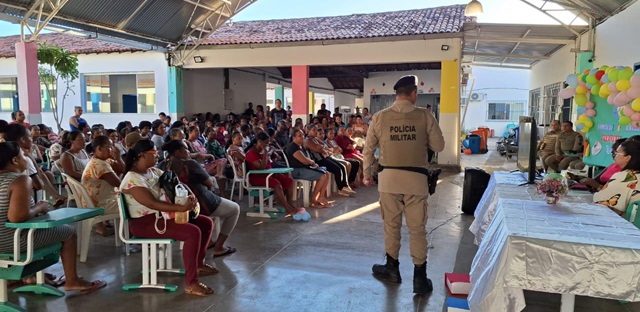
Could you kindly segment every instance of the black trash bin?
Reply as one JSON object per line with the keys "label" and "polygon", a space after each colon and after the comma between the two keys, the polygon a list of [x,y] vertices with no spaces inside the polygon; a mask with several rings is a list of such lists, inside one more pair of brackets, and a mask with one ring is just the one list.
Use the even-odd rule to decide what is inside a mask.
{"label": "black trash bin", "polygon": [[473,215],[479,202],[480,202],[484,192],[488,185],[491,175],[484,170],[476,167],[466,167],[464,179],[462,203],[461,209],[466,214]]}

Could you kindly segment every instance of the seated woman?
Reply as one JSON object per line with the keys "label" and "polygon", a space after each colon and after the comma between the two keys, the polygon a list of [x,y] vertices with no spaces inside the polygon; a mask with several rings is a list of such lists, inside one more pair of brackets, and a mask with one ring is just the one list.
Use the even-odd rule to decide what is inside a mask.
{"label": "seated woman", "polygon": [[625,213],[629,204],[636,201],[640,201],[640,187],[638,187],[640,175],[640,142],[626,140],[617,148],[614,162],[623,170],[612,175],[608,182],[595,193],[593,200],[595,203],[604,205],[621,215]]}
{"label": "seated woman", "polygon": [[[296,208],[291,201],[295,188],[293,181],[287,174],[273,174],[268,179],[269,187],[273,189],[277,199],[284,207],[287,212],[293,216],[294,220],[309,220],[310,216],[304,208]],[[269,141],[268,135],[264,133],[260,133],[247,147],[245,159],[247,170],[260,170],[271,169],[271,163],[265,148]],[[249,183],[253,186],[267,186],[267,174],[251,174],[249,177]]]}
{"label": "seated woman", "polygon": [[367,124],[364,123],[361,116],[357,115],[355,118],[355,122],[352,126],[351,128],[353,132],[353,138],[365,138],[368,128]]}
{"label": "seated woman", "polygon": [[342,154],[342,150],[337,144],[334,140],[336,131],[332,128],[326,130],[326,138],[325,136],[325,132],[319,132],[318,137],[326,146],[330,152],[331,158],[343,164],[346,168],[349,175],[348,180],[351,186],[355,187],[358,183],[357,179],[360,168],[359,161],[352,159],[346,159]]}
{"label": "seated woman", "polygon": [[46,149],[51,147],[52,143],[49,141],[47,137],[42,135],[40,128],[38,125],[32,125],[30,128],[31,135],[35,145],[37,145],[41,153],[43,153]]}
{"label": "seated woman", "polygon": [[[98,136],[92,140],[92,144],[94,151],[93,156],[89,161],[82,174],[81,181],[93,203],[94,207],[100,207],[104,208],[106,214],[118,214],[117,197],[114,188],[119,186],[121,181],[111,164],[116,163],[120,164],[119,168],[123,168],[123,161],[118,150],[107,136]],[[109,228],[107,223],[101,222],[96,227],[96,232],[101,235],[106,236],[114,233],[113,228]]]}
{"label": "seated woman", "polygon": [[67,140],[63,142],[63,152],[58,162],[60,169],[62,172],[79,181],[81,180],[83,172],[90,158],[85,149],[86,146],[84,134],[78,130],[69,133]]}
{"label": "seated woman", "polygon": [[33,147],[33,143],[29,132],[23,125],[17,124],[11,124],[6,127],[4,138],[7,141],[11,141],[15,142],[19,145],[23,152],[24,157],[27,159],[27,168],[26,172],[32,180],[33,190],[45,190],[47,194],[51,194],[55,202],[55,206],[59,206],[66,201],[66,197],[61,196],[53,186],[50,179],[53,177],[44,173],[40,167],[37,166],[37,162],[29,153]]}
{"label": "seated woman", "polygon": [[315,208],[324,208],[333,206],[326,200],[326,188],[328,187],[329,175],[324,169],[320,168],[316,162],[309,158],[303,146],[304,142],[304,134],[302,130],[297,129],[293,130],[292,142],[285,147],[285,157],[287,157],[290,167],[294,169],[292,173],[292,178],[316,182],[313,191],[310,205]]}
{"label": "seated woman", "polygon": [[166,230],[162,235],[156,231],[156,215],[162,212],[187,212],[193,210],[196,206],[197,201],[194,196],[190,195],[188,201],[183,205],[173,204],[163,200],[164,193],[159,184],[159,179],[163,171],[154,167],[157,159],[157,151],[150,140],[140,140],[128,151],[125,162],[126,173],[120,185],[120,190],[124,195],[130,217],[129,224],[131,233],[138,238],[152,238],[173,239],[184,242],[182,253],[185,270],[185,293],[202,296],[213,294],[213,289],[198,281],[198,275],[215,274],[219,271],[205,262],[206,251],[212,234],[213,222],[208,216],[199,215],[195,220],[185,224],[178,224],[172,219],[166,220]]}
{"label": "seated woman", "polygon": [[[580,183],[588,187],[593,191],[599,190],[602,186],[606,184],[614,174],[621,171],[621,168],[615,161],[616,156],[618,147],[627,140],[625,139],[617,139],[612,146],[612,155],[614,162],[610,165],[601,173],[594,179],[586,178],[579,179]],[[572,175],[569,176],[573,178]]]}
{"label": "seated woman", "polygon": [[226,153],[230,156],[233,161],[233,165],[235,166],[236,174],[240,178],[244,176],[243,169],[242,165],[245,161],[246,154],[244,152],[242,148],[243,137],[240,132],[233,132],[231,140],[231,144],[229,146]]}
{"label": "seated woman", "polygon": [[[19,223],[27,221],[35,217],[46,213],[53,208],[45,201],[34,203],[31,190],[33,188],[31,179],[23,173],[27,170],[28,164],[22,150],[15,141],[0,143],[0,242],[0,253],[12,254],[14,250],[14,229],[3,226],[7,222]],[[64,287],[66,291],[73,291],[90,292],[106,286],[106,282],[98,280],[93,282],[89,282],[79,277],[76,270],[77,238],[74,227],[68,225],[63,225],[51,228],[35,230],[33,237],[35,249],[61,242],[62,246],[60,255],[66,280]],[[21,252],[25,252],[27,245],[26,239],[28,231],[21,231]]]}
{"label": "seated woman", "polygon": [[[363,155],[356,149],[355,142],[348,136],[347,129],[343,128],[338,128],[337,136],[334,137],[334,139],[337,144],[342,150],[343,156],[347,159],[352,159],[358,161],[360,168],[363,168]],[[359,175],[360,180],[362,180],[362,171]]]}
{"label": "seated woman", "polygon": [[212,217],[219,217],[221,222],[220,234],[215,242],[208,246],[214,248],[214,257],[226,255],[237,251],[232,247],[225,247],[224,244],[235,227],[240,213],[240,208],[238,204],[232,201],[222,198],[213,192],[214,182],[210,175],[195,161],[189,158],[189,152],[182,142],[173,140],[165,144],[162,149],[168,152],[168,159],[157,166],[164,171],[168,167],[177,174],[181,182],[185,183],[193,192],[200,204],[202,214]]}
{"label": "seated woman", "polygon": [[309,124],[307,127],[308,131],[307,137],[304,141],[304,146],[309,152],[311,159],[315,161],[319,165],[324,167],[333,174],[339,191],[338,192],[339,195],[348,197],[356,193],[349,187],[348,178],[348,174],[345,166],[330,157],[330,152],[326,150],[320,139],[318,137],[318,133],[317,126],[313,124]]}

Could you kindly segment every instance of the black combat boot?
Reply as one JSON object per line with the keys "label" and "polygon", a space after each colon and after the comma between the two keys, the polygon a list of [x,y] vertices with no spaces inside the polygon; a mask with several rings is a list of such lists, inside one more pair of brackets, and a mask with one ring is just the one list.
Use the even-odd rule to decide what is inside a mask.
{"label": "black combat boot", "polygon": [[388,282],[395,283],[401,283],[401,278],[399,270],[399,262],[397,259],[393,259],[387,252],[386,257],[386,264],[374,264],[372,268],[373,274],[378,278]]}
{"label": "black combat boot", "polygon": [[415,265],[414,270],[413,288],[413,292],[417,294],[425,294],[429,293],[433,291],[432,281],[427,278],[427,274],[426,270],[427,268],[426,262],[421,265]]}

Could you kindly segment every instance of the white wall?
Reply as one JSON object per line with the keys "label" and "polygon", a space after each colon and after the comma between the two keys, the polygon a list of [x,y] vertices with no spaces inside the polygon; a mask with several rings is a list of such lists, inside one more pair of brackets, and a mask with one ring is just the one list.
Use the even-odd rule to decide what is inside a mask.
{"label": "white wall", "polygon": [[[236,47],[232,46],[202,46],[194,53],[203,57],[205,62],[195,64],[191,57],[183,67],[187,68],[212,68],[310,65],[366,64],[436,62],[446,59],[460,59],[461,38],[418,40],[407,40],[395,45],[392,40],[402,40],[398,38],[392,39],[388,42],[350,43],[341,43],[344,41],[325,41],[309,43],[306,45],[294,46],[282,44],[264,47],[263,45]],[[441,51],[441,45],[449,45],[448,51]]]}
{"label": "white wall", "polygon": [[[223,69],[189,69],[184,72],[183,80],[184,86],[184,107],[186,115],[209,112],[222,114],[226,114],[230,112],[241,113],[246,109],[249,102],[253,102],[254,110],[256,105],[266,105],[266,81],[264,76],[254,74],[231,69],[229,71],[229,88],[233,90],[234,98],[234,105],[225,110],[224,103],[224,80]],[[252,69],[242,69],[247,71]]]}
{"label": "white wall", "polygon": [[573,48],[573,46],[567,45],[553,54],[550,59],[541,61],[532,68],[529,86],[530,90],[541,88],[548,85],[564,81],[568,74],[575,72],[575,53],[569,51]]}
{"label": "white wall", "polygon": [[[416,75],[419,81],[418,92],[427,93],[440,93],[441,79],[441,70],[416,70],[414,71],[379,72],[373,72],[369,74],[369,78],[364,79],[364,90],[363,94],[364,106],[368,108],[370,107],[370,95],[374,93],[374,89],[376,94],[395,94],[393,87],[399,78],[406,75]],[[420,85],[423,81],[425,85]]]}
{"label": "white wall", "polygon": [[[155,77],[156,99],[156,113],[148,114],[142,114],[100,113],[96,114],[88,113],[82,116],[91,124],[101,123],[108,128],[115,128],[120,121],[127,120],[137,125],[141,120],[152,120],[157,119],[157,113],[163,111],[168,113],[168,67],[163,53],[153,52],[138,52],[132,53],[93,54],[78,55],[79,69],[80,74],[121,74],[143,72],[153,72]],[[58,109],[62,119],[61,126],[68,130],[68,118],[73,115],[74,106],[81,105],[82,98],[81,85],[81,77],[71,82],[73,92],[66,99],[63,112],[62,103],[63,90],[67,87],[60,81],[58,85]],[[15,58],[2,58],[0,62],[0,76],[17,76],[17,67]],[[43,123],[55,128],[55,121],[51,112],[43,112],[42,117]],[[10,113],[0,113],[0,119],[10,120]]]}
{"label": "white wall", "polygon": [[[506,126],[511,123],[517,123],[517,115],[515,121],[491,121],[487,119],[488,109],[488,103],[495,101],[519,101],[525,103],[523,110],[524,116],[528,110],[528,102],[530,78],[530,70],[482,67],[474,66],[472,72],[472,76],[475,80],[474,88],[472,92],[485,95],[481,101],[470,101],[467,109],[465,121],[461,129],[473,130],[481,126],[496,130],[494,135],[500,137],[506,129]],[[464,96],[468,96],[468,89]],[[460,115],[464,114],[463,108]]]}

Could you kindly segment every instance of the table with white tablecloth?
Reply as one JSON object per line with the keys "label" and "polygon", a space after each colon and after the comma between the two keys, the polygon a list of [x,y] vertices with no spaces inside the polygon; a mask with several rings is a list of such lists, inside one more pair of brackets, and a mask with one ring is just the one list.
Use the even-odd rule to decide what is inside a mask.
{"label": "table with white tablecloth", "polygon": [[[520,185],[526,181],[523,174],[519,172],[513,172],[496,171],[492,175],[485,191],[474,213],[475,218],[469,229],[475,235],[474,242],[477,246],[480,244],[494,216],[498,199],[502,198],[528,200],[543,199],[543,195],[537,194],[534,184]],[[582,192],[570,191],[568,195],[562,198],[561,201],[577,203],[588,202],[592,202],[592,195],[587,192]]]}
{"label": "table with white tablecloth", "polygon": [[468,299],[472,311],[484,312],[507,311],[521,311],[525,306],[523,290],[528,290],[564,294],[573,300],[576,295],[632,301],[640,301],[640,294],[637,290],[640,285],[640,230],[608,208],[596,204],[561,201],[556,205],[550,205],[540,200],[498,199],[493,217],[473,261],[470,275],[473,287]]}

